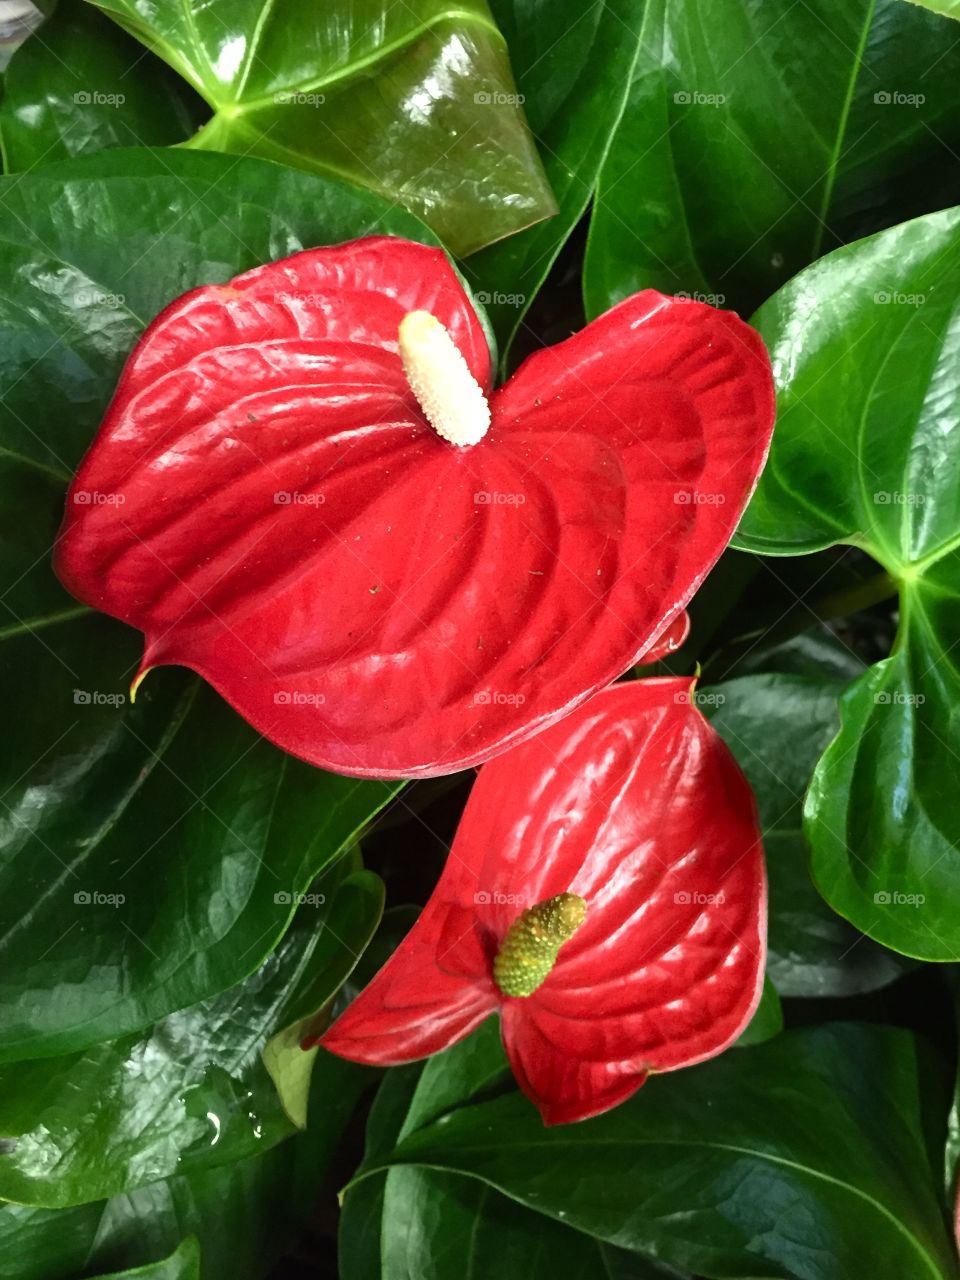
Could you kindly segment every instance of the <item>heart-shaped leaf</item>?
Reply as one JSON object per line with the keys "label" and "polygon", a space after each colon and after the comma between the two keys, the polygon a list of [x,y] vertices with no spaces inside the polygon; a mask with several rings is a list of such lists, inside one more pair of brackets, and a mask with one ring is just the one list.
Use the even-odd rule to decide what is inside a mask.
{"label": "heart-shaped leaf", "polygon": [[818,764],[807,801],[806,824],[815,881],[829,903],[867,935],[909,956],[954,961],[960,952],[960,886],[956,848],[960,831],[953,802],[953,779],[959,739],[954,711],[960,690],[955,644],[960,604],[960,386],[956,358],[956,328],[960,314],[960,209],[915,220],[835,253],[807,270],[760,310],[757,320],[773,352],[781,413],[769,466],[737,538],[748,550],[794,555],[842,542],[860,546],[881,563],[900,588],[900,627],[894,652],[851,685],[841,701],[842,729]]}
{"label": "heart-shaped leaf", "polygon": [[312,0],[285,0],[280,6],[261,0],[210,0],[203,4],[158,5],[152,0],[91,0],[183,75],[215,112],[191,146],[257,156],[350,180],[404,204],[425,219],[456,253],[464,255],[553,214],[557,209],[522,112],[522,99],[514,87],[505,43],[484,0],[421,0],[416,4],[384,5],[383,0],[318,5]]}
{"label": "heart-shaped leaf", "polygon": [[[314,884],[291,929],[261,967],[243,983],[209,1001],[174,1014],[135,1037],[95,1046],[76,1055],[17,1063],[0,1069],[0,1132],[8,1141],[0,1158],[0,1197],[22,1204],[61,1207],[109,1197],[177,1173],[244,1158],[289,1136],[295,1130],[260,1056],[269,1035],[329,1000],[371,936],[382,908],[383,887],[375,875],[360,871],[343,879],[345,860]],[[309,1076],[297,1081],[299,1120],[305,1123]],[[299,1051],[308,1072],[317,1054]]]}
{"label": "heart-shaped leaf", "polygon": [[[816,763],[839,727],[838,699],[845,685],[839,680],[782,674],[748,676],[704,688],[698,704],[729,746],[752,786],[760,812],[769,884],[768,949],[767,972],[782,997],[848,996],[879,988],[902,974],[904,965],[899,957],[870,941],[830,909],[811,883],[807,848],[801,831],[803,799]],[[827,656],[820,648],[815,655],[821,670]]]}
{"label": "heart-shaped leaf", "polygon": [[730,1053],[681,1076],[657,1079],[617,1111],[574,1126],[545,1130],[517,1095],[465,1106],[403,1137],[393,1151],[365,1168],[417,1166],[478,1179],[528,1208],[608,1242],[642,1251],[706,1277],[796,1277],[800,1280],[846,1280],[855,1275],[895,1275],[954,1280],[959,1270],[945,1223],[939,1172],[932,1169],[924,1135],[945,1117],[946,1099],[933,1065],[910,1034],[889,1028],[836,1024],[783,1034],[766,1043]]}
{"label": "heart-shaped leaf", "polygon": [[203,118],[202,104],[181,79],[100,13],[80,0],[62,0],[38,34],[19,49],[5,72],[3,97],[0,103],[0,134],[5,172],[12,173],[110,147],[172,144],[186,140]]}
{"label": "heart-shaped leaf", "polygon": [[393,793],[393,789],[326,776],[282,756],[252,733],[217,699],[174,673],[157,673],[131,708],[124,688],[138,661],[134,635],[75,606],[52,574],[49,560],[69,476],[102,416],[129,348],[146,322],[183,287],[225,279],[265,258],[376,227],[429,236],[409,215],[365,193],[258,161],[199,154],[114,151],[0,181],[0,428],[3,505],[0,574],[5,585],[0,643],[6,731],[0,740],[0,864],[7,891],[0,895],[0,1060],[68,1053],[100,1040],[123,1036],[235,984],[259,965],[293,917],[293,899]]}
{"label": "heart-shaped leaf", "polygon": [[650,0],[629,100],[599,179],[585,267],[586,309],[592,316],[643,286],[695,296],[749,312],[806,264],[838,244],[960,199],[960,122],[953,108],[960,50],[946,21],[900,0],[803,0],[775,0],[732,8],[723,0]]}
{"label": "heart-shaped leaf", "polygon": [[374,237],[272,263],[220,286],[189,293],[167,309],[134,350],[99,436],[74,481],[58,546],[57,571],[73,593],[147,633],[142,670],[176,662],[202,673],[264,736],[314,764],[357,776],[398,777],[449,773],[480,763],[568,711],[635,662],[681,610],[727,542],[765,456],[774,411],[765,354],[754,333],[733,315],[647,293],[629,300],[568,341],[534,355],[490,400],[491,430],[472,448],[455,449],[426,421],[396,349],[403,314],[430,310],[452,335],[481,389],[490,383],[490,354],[476,317],[443,253],[407,241]]}

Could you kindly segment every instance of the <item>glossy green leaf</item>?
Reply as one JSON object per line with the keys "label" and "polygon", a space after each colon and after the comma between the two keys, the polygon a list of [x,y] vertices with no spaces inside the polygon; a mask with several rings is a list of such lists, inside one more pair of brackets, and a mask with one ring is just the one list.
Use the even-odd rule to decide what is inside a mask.
{"label": "glossy green leaf", "polygon": [[171,1256],[161,1261],[99,1277],[97,1280],[164,1280],[201,1280],[199,1244],[194,1237],[188,1237]]}
{"label": "glossy green leaf", "polygon": [[528,117],[559,205],[557,216],[473,257],[466,267],[467,275],[489,313],[504,355],[526,312],[563,245],[589,204],[606,150],[621,113],[638,47],[646,0],[491,0],[492,10],[508,42],[518,85],[525,97]]}
{"label": "glossy green leaf", "polygon": [[556,206],[527,126],[511,73],[506,45],[484,0],[450,4],[442,0],[419,0],[386,6],[379,0],[317,5],[314,0],[215,0],[159,5],[152,0],[91,0],[183,75],[214,111],[213,117],[191,141],[191,146],[267,158],[357,183],[404,204],[427,221],[456,254],[464,255],[553,214]]}
{"label": "glossy green leaf", "polygon": [[10,173],[111,147],[173,144],[188,139],[203,119],[202,103],[180,78],[108,19],[80,0],[61,0],[50,20],[17,51],[6,72],[0,112],[0,138],[5,172]]}
{"label": "glossy green leaf", "polygon": [[333,777],[286,757],[257,736],[215,694],[174,670],[152,673],[131,708],[125,697],[142,645],[137,633],[77,605],[61,588],[48,562],[70,474],[96,430],[127,354],[147,321],[182,291],[314,244],[340,241],[375,230],[431,239],[413,217],[365,192],[258,161],[195,153],[114,150],[0,181],[0,489],[0,576],[5,584],[0,622],[0,662],[6,731],[0,739],[0,1002],[0,1061],[72,1052],[98,1041],[121,1037],[231,986],[258,967],[291,921],[294,899],[397,789],[394,785]]}
{"label": "glossy green leaf", "polygon": [[262,1280],[276,1258],[287,1252],[315,1210],[340,1135],[372,1073],[360,1068],[344,1069],[328,1056],[317,1064],[313,1086],[313,1104],[326,1097],[327,1106],[311,1105],[310,1130],[260,1155],[157,1182],[113,1199],[63,1210],[0,1206],[0,1280],[74,1280],[78,1277],[145,1265],[170,1254],[188,1234],[200,1241],[202,1280]]}
{"label": "glossy green leaf", "polygon": [[[494,1276],[501,1280],[552,1280],[559,1273],[577,1280],[592,1280],[601,1275],[617,1280],[655,1280],[679,1275],[639,1255],[612,1247],[534,1213],[474,1179],[412,1166],[391,1168],[385,1173],[356,1183],[346,1195],[340,1233],[340,1271],[342,1280],[453,1280]],[[511,1077],[494,1018],[466,1040],[420,1065],[388,1072],[368,1121],[366,1161],[371,1163],[388,1154],[397,1141],[469,1102],[502,1090]]]}
{"label": "glossy green leaf", "polygon": [[909,2],[920,4],[936,13],[957,19],[960,19],[960,2],[957,0],[909,0]]}
{"label": "glossy green leaf", "polygon": [[625,112],[598,183],[584,276],[587,311],[592,316],[644,286],[697,296],[747,313],[817,256],[848,240],[960,199],[960,121],[954,107],[960,48],[945,20],[900,0],[752,0],[732,6],[724,0],[650,0],[644,41]]}
{"label": "glossy green leaf", "polygon": [[915,220],[839,251],[808,269],[760,310],[756,319],[773,355],[780,411],[769,463],[736,537],[740,546],[773,554],[798,554],[841,542],[861,546],[888,571],[900,587],[900,625],[894,652],[851,685],[841,701],[842,728],[820,761],[810,787],[805,820],[815,882],[828,902],[862,931],[895,950],[927,960],[956,960],[960,953],[960,884],[956,851],[960,830],[952,791],[960,742],[955,710],[960,693],[955,640],[960,619],[960,278],[960,210],[950,210]]}
{"label": "glossy green leaf", "polygon": [[639,1250],[706,1277],[794,1277],[798,1280],[844,1280],[861,1275],[953,1278],[958,1272],[945,1221],[939,1173],[931,1167],[927,1139],[945,1118],[947,1100],[936,1064],[909,1033],[882,1027],[837,1024],[780,1035],[764,1044],[723,1055],[709,1064],[654,1079],[616,1111],[579,1124],[546,1129],[519,1093],[462,1108],[403,1138],[385,1163],[433,1169],[477,1179],[528,1208],[606,1242]]}
{"label": "glossy green leaf", "polygon": [[[382,885],[372,873],[359,871],[343,879],[342,862],[314,884],[291,929],[261,967],[243,983],[209,1001],[171,1015],[147,1031],[64,1058],[40,1059],[0,1068],[0,1131],[8,1142],[0,1160],[0,1197],[22,1204],[62,1207],[105,1198],[178,1173],[243,1158],[290,1136],[295,1126],[261,1057],[267,1038],[299,1015],[329,1000],[374,928],[382,906]],[[297,1080],[300,1124],[305,1124],[309,1072],[318,1054],[299,1051],[305,1060],[305,1077]],[[349,1075],[349,1064],[335,1059],[326,1076]]]}
{"label": "glossy green leaf", "polygon": [[[903,973],[901,958],[873,943],[834,912],[817,892],[809,872],[809,856],[801,830],[803,798],[818,759],[839,728],[838,699],[845,685],[840,681],[807,675],[775,674],[747,676],[702,689],[703,708],[734,754],[754,790],[760,812],[769,881],[769,905],[767,974],[783,997],[849,996],[879,988]],[[813,651],[818,662],[824,664],[823,645]],[[802,660],[805,649],[794,656]]]}

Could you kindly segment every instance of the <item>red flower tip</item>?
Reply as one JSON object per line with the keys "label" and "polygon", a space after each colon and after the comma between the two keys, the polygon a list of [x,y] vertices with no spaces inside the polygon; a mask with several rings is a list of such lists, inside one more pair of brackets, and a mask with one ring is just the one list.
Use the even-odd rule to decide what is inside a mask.
{"label": "red flower tip", "polygon": [[728,541],[755,483],[769,446],[775,404],[769,362],[759,336],[733,314],[648,291],[628,299],[559,346],[536,353],[490,399],[491,361],[483,331],[455,273],[440,250],[396,239],[377,237],[305,252],[184,295],[154,320],[127,363],[108,414],[71,488],[55,561],[62,581],[77,597],[141,629],[146,637],[143,667],[182,663],[200,673],[266,737],[312,763],[346,774],[388,777],[450,773],[482,762],[561,717],[634,664],[673,623]]}
{"label": "red flower tip", "polygon": [[438,886],[411,932],[376,978],[319,1041],[340,1056],[382,1066],[408,1061],[450,1046],[499,1008],[504,1044],[519,1083],[549,1125],[587,1118],[624,1101],[651,1073],[684,1067],[718,1054],[740,1035],[760,999],[765,957],[766,880],[753,794],[726,747],[696,707],[689,677],[615,684],[554,726],[485,766],[479,774]]}

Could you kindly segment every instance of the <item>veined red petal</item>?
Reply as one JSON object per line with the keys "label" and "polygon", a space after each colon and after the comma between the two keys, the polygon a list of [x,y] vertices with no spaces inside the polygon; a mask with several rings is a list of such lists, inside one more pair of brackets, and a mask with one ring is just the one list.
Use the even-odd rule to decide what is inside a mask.
{"label": "veined red petal", "polygon": [[[350,1058],[361,1035],[394,1053],[394,1044],[425,1054],[464,1035],[459,1002],[445,1027],[434,1035],[435,1010],[448,990],[458,1003],[466,986],[478,996],[477,1010],[501,1006],[503,1041],[519,1082],[550,1124],[596,1115],[630,1095],[649,1074],[694,1064],[720,1052],[742,1033],[761,996],[766,944],[766,881],[756,808],[750,788],[722,740],[698,710],[689,677],[619,683],[599,694],[562,721],[483,767],[471,793],[443,874],[423,914],[393,957],[322,1042]],[[587,901],[587,919],[561,948],[553,970],[533,996],[506,998],[491,984],[492,961],[506,933],[522,910],[568,890]]]}
{"label": "veined red petal", "polygon": [[673,622],[728,541],[763,465],[774,417],[770,364],[759,336],[733,314],[647,292],[627,300],[564,343],[533,355],[491,401],[492,425],[483,441],[465,450],[448,445],[427,424],[403,374],[397,347],[398,322],[410,310],[429,310],[447,327],[482,387],[490,382],[490,359],[480,324],[442,252],[400,240],[377,238],[304,253],[186,295],[153,322],[128,364],[104,423],[71,489],[56,562],[62,580],[78,597],[146,632],[143,668],[178,662],[203,674],[264,736],[314,764],[357,776],[427,776],[479,764],[563,715],[632,665]]}

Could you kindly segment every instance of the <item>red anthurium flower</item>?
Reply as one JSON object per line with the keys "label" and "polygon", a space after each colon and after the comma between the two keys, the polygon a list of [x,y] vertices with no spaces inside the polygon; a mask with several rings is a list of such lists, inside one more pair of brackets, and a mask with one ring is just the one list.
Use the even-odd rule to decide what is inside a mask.
{"label": "red anthurium flower", "polygon": [[78,597],[146,632],[142,674],[158,664],[184,664],[206,677],[262,734],[310,762],[355,776],[423,776],[451,772],[483,761],[566,713],[635,663],[679,613],[726,544],[756,481],[768,448],[775,406],[769,363],[759,336],[733,314],[648,291],[630,298],[562,344],[535,354],[492,396],[488,343],[457,276],[441,251],[387,237],[305,252],[182,296],[154,321],[131,356],[102,427],[72,486],[57,556],[58,574]]}
{"label": "red anthurium flower", "polygon": [[519,1083],[550,1125],[588,1118],[628,1098],[652,1072],[673,1070],[715,1056],[741,1034],[759,1000],[764,971],[766,883],[756,811],[749,786],[720,738],[695,707],[689,677],[620,683],[601,693],[560,722],[481,769],[438,886],[413,929],[373,981],[318,1041],[330,1051],[359,1062],[390,1066],[434,1053],[464,1037],[496,1009],[500,1012],[504,1045]]}

